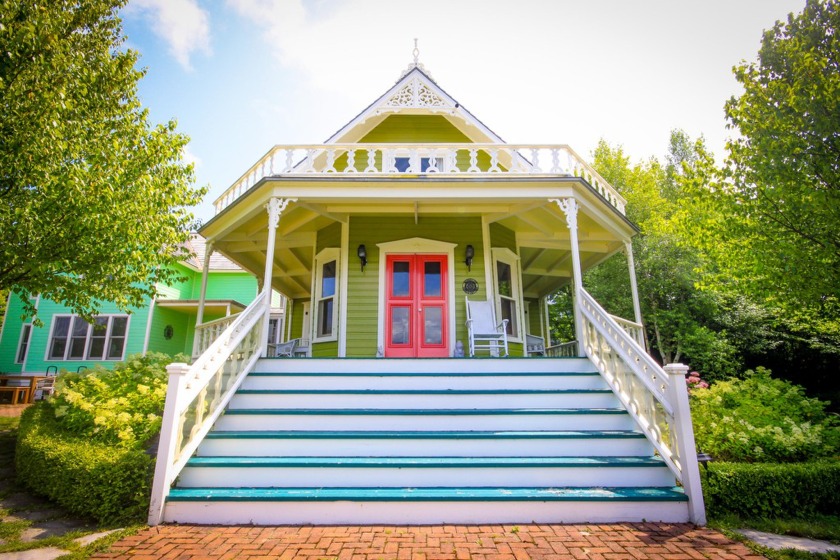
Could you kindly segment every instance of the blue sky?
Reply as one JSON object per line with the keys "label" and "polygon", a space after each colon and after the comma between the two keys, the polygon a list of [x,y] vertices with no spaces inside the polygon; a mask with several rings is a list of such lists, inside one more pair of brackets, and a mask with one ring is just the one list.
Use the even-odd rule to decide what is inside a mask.
{"label": "blue sky", "polygon": [[122,13],[129,46],[141,53],[140,65],[149,71],[139,86],[140,97],[156,123],[176,118],[179,130],[191,136],[187,157],[195,162],[197,181],[211,190],[195,213],[206,222],[213,215],[212,201],[275,144],[322,142],[393,85],[412,58],[413,38],[419,37],[420,60],[444,89],[508,142],[568,144],[588,160],[600,137],[622,146],[635,161],[665,155],[670,129],[683,128],[694,138],[702,134],[719,158],[728,134],[723,115],[724,100],[740,92],[730,69],[741,60],[755,60],[762,31],[804,6],[804,0],[514,0],[427,0],[421,3],[393,0],[132,0]]}

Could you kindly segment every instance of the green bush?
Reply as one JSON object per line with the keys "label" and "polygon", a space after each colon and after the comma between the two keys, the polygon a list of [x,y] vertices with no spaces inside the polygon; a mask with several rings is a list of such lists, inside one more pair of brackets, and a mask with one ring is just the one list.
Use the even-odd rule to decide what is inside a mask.
{"label": "green bush", "polygon": [[36,493],[50,498],[70,512],[95,519],[104,524],[144,521],[149,505],[152,458],[142,449],[133,449],[92,441],[87,437],[68,434],[59,424],[49,404],[40,403],[26,410],[21,418],[15,459],[19,481]]}
{"label": "green bush", "polygon": [[697,448],[719,460],[741,462],[794,462],[815,460],[836,455],[840,444],[840,431],[836,417],[825,412],[828,403],[807,397],[802,388],[787,381],[771,378],[769,370],[760,367],[755,371],[746,371],[745,378],[717,382],[707,389],[692,389],[691,394],[691,409]]}
{"label": "green bush", "polygon": [[151,353],[144,356],[134,354],[111,370],[98,366],[80,373],[62,373],[59,377],[55,394],[50,402],[62,428],[74,435],[87,437],[94,441],[112,444],[127,448],[143,447],[160,429],[167,382],[166,365],[174,361],[186,361],[182,355],[174,359],[167,355]]}
{"label": "green bush", "polygon": [[746,518],[805,518],[815,515],[840,515],[840,462],[820,462],[779,464],[710,462],[707,469],[701,469],[702,484],[707,513],[712,519],[731,514]]}

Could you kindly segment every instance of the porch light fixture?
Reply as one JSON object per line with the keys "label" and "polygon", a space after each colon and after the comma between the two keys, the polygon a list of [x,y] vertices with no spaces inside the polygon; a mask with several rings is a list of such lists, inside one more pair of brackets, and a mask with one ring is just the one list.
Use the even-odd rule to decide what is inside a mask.
{"label": "porch light fixture", "polygon": [[358,245],[357,254],[361,263],[361,271],[363,272],[365,267],[367,263],[367,257],[366,248],[364,244]]}
{"label": "porch light fixture", "polygon": [[474,247],[470,244],[468,244],[465,249],[465,263],[468,267],[468,271],[471,271],[471,265],[475,254]]}

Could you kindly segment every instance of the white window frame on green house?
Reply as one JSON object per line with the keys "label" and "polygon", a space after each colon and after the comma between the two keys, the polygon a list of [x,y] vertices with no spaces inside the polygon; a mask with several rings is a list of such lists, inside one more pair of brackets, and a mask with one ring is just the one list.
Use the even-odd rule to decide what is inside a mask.
{"label": "white window frame on green house", "polygon": [[[53,316],[45,357],[45,361],[122,361],[125,355],[130,327],[130,316],[125,314],[107,314],[96,316],[94,324],[104,325],[104,334],[99,334],[94,326],[78,315],[66,314],[58,314]],[[64,338],[64,347],[61,357],[54,356],[53,348],[58,338]],[[121,335],[114,335],[113,328],[116,320],[125,319],[125,329]],[[119,356],[110,352],[112,341],[122,339],[122,345]],[[93,343],[102,340],[102,353],[98,356],[91,356]],[[68,319],[67,330],[62,335],[56,333],[60,319]],[[74,341],[80,342],[84,339],[81,356],[73,355]]]}
{"label": "white window frame on green house", "polygon": [[[338,340],[340,300],[340,270],[340,248],[326,248],[317,254],[314,261],[315,276],[314,274],[313,298],[311,308],[313,309],[312,334],[311,341],[315,343],[334,341]],[[332,294],[324,295],[324,269],[331,262],[335,262]],[[322,332],[322,304],[326,305],[331,300],[332,316],[330,324],[330,331],[326,333]]]}
{"label": "white window frame on green house", "polygon": [[18,364],[24,364],[27,356],[31,339],[32,327],[32,323],[24,323],[22,326],[15,363]]}
{"label": "white window frame on green house", "polygon": [[[519,257],[512,250],[505,248],[491,248],[492,270],[494,286],[496,320],[500,323],[504,318],[509,318],[508,329],[508,340],[519,342],[524,340],[524,325],[523,299],[520,278]],[[498,268],[500,263],[508,266],[510,270],[510,287],[503,296],[499,279]],[[503,302],[513,306],[509,316],[503,313]]]}

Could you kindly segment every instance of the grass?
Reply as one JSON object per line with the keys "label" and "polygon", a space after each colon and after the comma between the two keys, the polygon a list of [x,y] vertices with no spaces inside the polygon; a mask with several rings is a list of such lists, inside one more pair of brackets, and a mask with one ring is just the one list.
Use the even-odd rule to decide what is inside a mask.
{"label": "grass", "polygon": [[818,554],[789,549],[783,550],[770,549],[754,543],[734,530],[747,528],[770,533],[828,541],[840,545],[840,517],[820,515],[805,519],[746,519],[735,516],[730,516],[709,520],[708,526],[721,532],[731,539],[742,542],[752,550],[772,560],[807,560],[840,559],[840,553]]}

